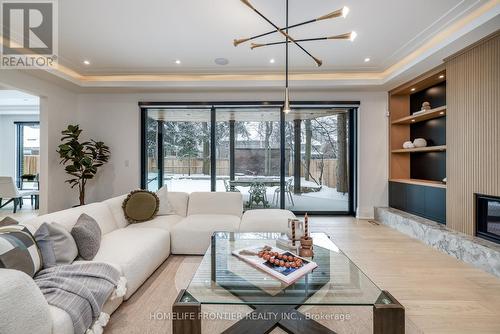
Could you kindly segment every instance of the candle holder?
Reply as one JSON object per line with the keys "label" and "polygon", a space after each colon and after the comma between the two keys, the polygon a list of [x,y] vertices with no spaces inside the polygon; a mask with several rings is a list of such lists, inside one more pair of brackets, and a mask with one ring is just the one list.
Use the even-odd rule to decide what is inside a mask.
{"label": "candle holder", "polygon": [[309,237],[305,237],[305,236],[301,238],[300,242],[301,246],[299,252],[299,256],[304,257],[312,257],[314,256],[313,247],[313,239]]}
{"label": "candle holder", "polygon": [[311,237],[309,235],[309,224],[307,212],[304,217],[304,234],[300,239],[300,244],[301,246],[299,252],[299,256],[306,257],[311,257],[314,255],[313,248],[313,241]]}
{"label": "candle holder", "polygon": [[288,228],[287,235],[289,239],[294,247],[300,242],[300,238],[305,235],[304,230],[304,223],[298,219],[294,218],[288,220]]}

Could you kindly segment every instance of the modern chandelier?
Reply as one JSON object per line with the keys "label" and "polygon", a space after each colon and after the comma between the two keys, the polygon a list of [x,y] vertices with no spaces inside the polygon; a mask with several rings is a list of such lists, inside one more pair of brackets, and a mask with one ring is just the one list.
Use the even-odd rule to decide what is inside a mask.
{"label": "modern chandelier", "polygon": [[316,22],[341,17],[345,18],[349,12],[349,8],[344,6],[343,8],[337,10],[322,16],[309,20],[295,24],[289,26],[288,0],[286,0],[286,20],[285,27],[281,28],[275,24],[252,5],[249,0],[240,0],[256,13],[270,25],[275,29],[273,30],[247,38],[235,39],[233,43],[235,47],[243,43],[273,34],[278,32],[285,37],[284,41],[264,43],[251,43],[251,49],[271,46],[285,44],[285,95],[283,112],[288,114],[291,110],[290,107],[288,85],[289,87],[289,65],[288,58],[289,56],[288,47],[290,43],[294,44],[312,59],[319,68],[323,62],[319,59],[315,57],[300,44],[299,43],[312,41],[329,40],[348,40],[353,41],[356,37],[356,32],[353,31],[348,33],[324,37],[309,38],[296,40],[288,34],[288,30],[294,28]]}

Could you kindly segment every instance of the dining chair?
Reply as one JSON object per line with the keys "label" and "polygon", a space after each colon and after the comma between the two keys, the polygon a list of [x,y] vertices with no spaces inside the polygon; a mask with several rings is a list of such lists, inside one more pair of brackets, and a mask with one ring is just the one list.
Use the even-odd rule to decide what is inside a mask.
{"label": "dining chair", "polygon": [[[35,209],[38,209],[39,203],[39,190],[19,190],[16,186],[12,177],[8,176],[0,176],[0,208],[1,208],[12,202],[14,203],[13,213],[17,213],[17,207],[22,208],[23,202],[23,197],[27,196],[31,196],[32,205],[33,207],[33,200],[35,203]],[[8,199],[8,201],[4,203],[3,202],[4,199]]]}
{"label": "dining chair", "polygon": [[231,186],[230,182],[228,180],[224,179],[224,181],[223,179],[224,185],[226,192],[239,192],[241,191],[234,186]]}
{"label": "dining chair", "polygon": [[[293,191],[293,178],[290,178],[286,181],[285,186],[285,195],[287,199],[291,202],[292,206],[294,206]],[[281,192],[280,187],[277,187],[273,195],[273,203],[277,203],[275,204],[278,205],[280,192]]]}

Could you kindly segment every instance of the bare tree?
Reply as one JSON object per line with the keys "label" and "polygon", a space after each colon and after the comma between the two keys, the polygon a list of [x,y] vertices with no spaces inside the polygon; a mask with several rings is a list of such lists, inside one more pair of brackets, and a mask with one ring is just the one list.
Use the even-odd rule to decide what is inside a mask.
{"label": "bare tree", "polygon": [[311,120],[306,118],[305,123],[305,158],[304,156],[305,162],[305,169],[306,171],[305,176],[305,180],[309,182],[311,160],[312,136]]}
{"label": "bare tree", "polygon": [[210,174],[210,154],[209,135],[208,123],[203,121],[202,126],[202,151],[203,161],[202,172],[205,176]]}
{"label": "bare tree", "polygon": [[337,184],[336,186],[337,192],[341,192],[344,193],[348,192],[348,177],[347,154],[347,113],[342,113],[337,116],[338,120],[337,124],[338,132],[338,138],[337,171]]}

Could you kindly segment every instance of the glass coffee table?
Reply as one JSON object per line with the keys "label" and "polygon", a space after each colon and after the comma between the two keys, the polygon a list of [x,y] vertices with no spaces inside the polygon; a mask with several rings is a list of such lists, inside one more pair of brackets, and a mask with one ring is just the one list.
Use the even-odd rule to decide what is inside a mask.
{"label": "glass coffee table", "polygon": [[[201,334],[201,305],[246,305],[254,309],[251,313],[225,330],[223,334],[250,333],[267,333],[278,327],[289,333],[336,333],[298,310],[303,305],[324,306],[368,306],[373,308],[373,334],[404,334],[405,326],[404,307],[387,292],[380,289],[323,233],[312,233],[314,256],[312,260],[317,263],[318,267],[292,284],[287,285],[232,255],[232,251],[250,246],[276,246],[276,240],[284,235],[278,233],[245,233],[217,232],[213,234],[211,244],[188,287],[180,292],[173,306],[173,334]],[[273,317],[265,316],[273,313]]]}

